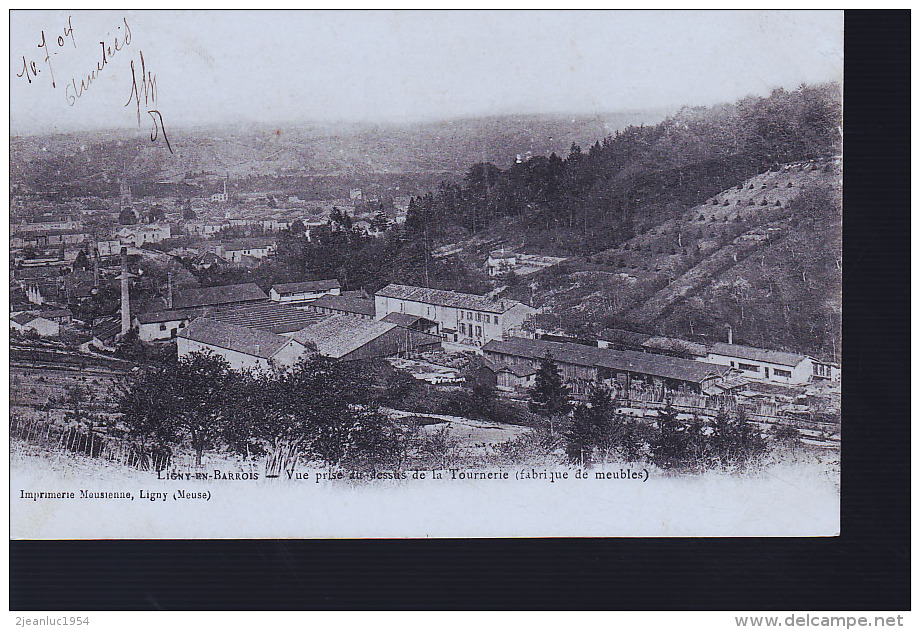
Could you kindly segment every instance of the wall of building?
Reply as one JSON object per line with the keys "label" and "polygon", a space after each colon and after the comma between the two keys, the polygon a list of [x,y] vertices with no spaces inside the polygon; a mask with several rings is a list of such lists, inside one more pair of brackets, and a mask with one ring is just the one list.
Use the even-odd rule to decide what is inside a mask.
{"label": "wall of building", "polygon": [[308,291],[291,294],[280,294],[273,288],[269,292],[270,300],[283,303],[301,303],[313,300],[323,295],[341,295],[340,289],[336,288],[328,290],[318,291]]}
{"label": "wall of building", "polygon": [[[739,370],[740,374],[747,378],[759,379],[782,384],[806,384],[811,377],[813,369],[811,360],[806,358],[794,367],[768,362],[742,358],[710,352],[706,357],[698,357],[697,360],[732,367]],[[790,372],[788,376],[776,373],[777,369],[786,372]],[[756,370],[744,368],[740,366],[754,366]],[[765,374],[769,369],[769,377]]]}
{"label": "wall of building", "polygon": [[[252,369],[268,369],[269,365],[268,359],[206,344],[181,337],[177,339],[177,350],[179,358],[198,351],[210,351],[225,358],[233,370]],[[285,366],[294,364],[306,351],[303,345],[292,341],[281,349],[272,359],[275,364]]]}
{"label": "wall of building", "polygon": [[349,361],[401,355],[408,353],[426,352],[436,350],[440,347],[440,343],[420,333],[403,328],[396,327],[341,358],[342,360]]}
{"label": "wall of building", "polygon": [[177,335],[188,324],[187,320],[177,320],[144,324],[141,324],[135,320],[135,327],[138,331],[138,339],[145,342],[165,340],[171,339],[175,330]]}
{"label": "wall of building", "polygon": [[505,391],[513,391],[532,387],[535,381],[535,376],[521,377],[516,377],[513,373],[506,371],[500,371],[497,375],[497,389]]}
{"label": "wall of building", "polygon": [[268,361],[262,358],[202,343],[192,340],[179,337],[177,340],[177,351],[180,358],[192,353],[202,351],[210,351],[225,358],[232,369],[239,370],[249,368],[256,369],[260,368],[267,369],[268,365]]}
{"label": "wall of building", "polygon": [[381,319],[391,312],[400,312],[423,317],[438,323],[439,332],[446,328],[456,330],[458,334],[458,342],[468,338],[481,345],[491,340],[502,340],[506,332],[518,327],[531,315],[531,309],[525,305],[518,304],[502,314],[435,305],[397,298],[390,298],[382,296],[375,296],[376,316]]}
{"label": "wall of building", "polygon": [[56,322],[42,318],[38,318],[24,325],[19,325],[18,323],[11,321],[11,328],[12,328],[24,334],[32,331],[36,332],[39,336],[46,337],[52,337],[60,335],[60,325]]}

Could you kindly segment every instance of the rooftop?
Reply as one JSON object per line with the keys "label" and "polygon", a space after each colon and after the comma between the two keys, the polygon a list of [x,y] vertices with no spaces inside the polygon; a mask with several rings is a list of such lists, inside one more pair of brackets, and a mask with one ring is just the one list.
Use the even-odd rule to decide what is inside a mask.
{"label": "rooftop", "polygon": [[14,270],[14,277],[18,280],[31,280],[47,278],[56,278],[61,275],[61,271],[60,267],[42,266],[37,267],[28,267]]}
{"label": "rooftop", "polygon": [[48,309],[40,312],[39,315],[46,318],[53,317],[72,317],[72,312],[68,309]]}
{"label": "rooftop", "polygon": [[121,332],[121,326],[119,320],[108,320],[97,324],[93,329],[93,336],[102,341],[113,338]]}
{"label": "rooftop", "polygon": [[179,337],[261,358],[271,358],[292,340],[286,337],[268,332],[226,323],[205,317],[198,317],[178,335]]}
{"label": "rooftop", "polygon": [[135,316],[140,324],[147,324],[174,321],[179,321],[193,317],[196,313],[198,309],[166,309],[137,313]]}
{"label": "rooftop", "polygon": [[254,283],[209,287],[197,289],[187,289],[174,293],[173,307],[177,309],[240,302],[250,302],[269,299],[267,295]]}
{"label": "rooftop", "polygon": [[598,336],[599,340],[639,346],[649,340],[652,336],[648,334],[619,329],[607,328],[602,331]]}
{"label": "rooftop", "polygon": [[648,353],[625,350],[604,349],[573,343],[565,343],[519,338],[510,338],[503,341],[492,340],[482,347],[483,353],[494,352],[500,354],[525,357],[533,359],[542,359],[548,352],[555,361],[582,366],[599,367],[689,382],[700,383],[709,375],[722,375],[729,371],[728,367],[698,361]]}
{"label": "rooftop", "polygon": [[10,319],[20,325],[24,325],[32,321],[38,317],[32,313],[24,312],[13,316]]}
{"label": "rooftop", "polygon": [[371,316],[372,317],[376,315],[375,300],[368,298],[350,297],[327,294],[319,297],[310,303],[311,306],[316,307],[328,308],[345,312]]}
{"label": "rooftop", "polygon": [[294,335],[293,339],[305,345],[311,342],[316,345],[318,353],[333,358],[340,358],[352,352],[397,327],[395,324],[375,320],[371,320],[345,315],[335,315],[302,330]]}
{"label": "rooftop", "polygon": [[496,301],[484,296],[434,289],[395,284],[391,284],[376,292],[377,297],[384,297],[408,300],[422,303],[501,314],[509,310],[520,303],[516,301],[504,299]]}
{"label": "rooftop", "polygon": [[787,366],[795,367],[805,359],[804,355],[733,344],[729,344],[722,342],[718,342],[709,345],[709,351],[715,354],[777,364]]}
{"label": "rooftop", "polygon": [[272,247],[275,244],[273,239],[267,238],[257,238],[253,238],[243,239],[225,242],[221,245],[224,251],[241,251],[255,249],[263,249]]}
{"label": "rooftop", "polygon": [[306,311],[289,305],[272,302],[257,302],[211,307],[204,309],[202,315],[225,323],[243,326],[277,334],[283,334],[295,332],[314,324],[326,318],[323,314]]}
{"label": "rooftop", "polygon": [[336,278],[329,280],[324,280],[308,281],[293,283],[279,284],[273,285],[272,289],[281,294],[287,294],[307,292],[323,291],[340,288],[340,283]]}
{"label": "rooftop", "polygon": [[655,336],[650,338],[641,345],[651,350],[659,350],[667,352],[676,352],[685,353],[690,355],[703,357],[708,354],[708,348],[703,344],[697,343],[680,339],[660,336]]}
{"label": "rooftop", "polygon": [[496,363],[492,364],[493,370],[496,372],[507,371],[520,378],[526,377],[538,373],[538,368],[522,364],[508,364],[501,362]]}
{"label": "rooftop", "polygon": [[427,321],[431,321],[420,316],[397,312],[391,312],[381,319],[381,321],[395,324],[402,327],[408,327],[422,320]]}

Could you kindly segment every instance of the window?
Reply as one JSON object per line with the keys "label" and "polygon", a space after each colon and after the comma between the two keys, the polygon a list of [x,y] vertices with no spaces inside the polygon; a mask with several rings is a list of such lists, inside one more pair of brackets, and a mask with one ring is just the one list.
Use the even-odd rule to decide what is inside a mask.
{"label": "window", "polygon": [[465,335],[465,324],[461,322],[459,325],[459,327],[460,333]]}
{"label": "window", "polygon": [[494,324],[499,324],[499,320],[497,315],[496,315],[492,317],[494,317]]}
{"label": "window", "polygon": [[742,363],[738,362],[738,368],[742,370],[755,372],[759,372],[759,366],[751,364]]}
{"label": "window", "polygon": [[792,373],[790,370],[786,370],[777,368],[774,368],[774,374],[777,376],[788,378],[792,377]]}
{"label": "window", "polygon": [[161,331],[165,331],[167,328],[166,324],[165,323],[161,323],[159,327],[160,332]]}
{"label": "window", "polygon": [[478,337],[482,337],[482,329],[480,326],[476,326],[476,336]]}
{"label": "window", "polygon": [[183,328],[185,327],[185,323],[184,321],[179,323],[179,328]]}

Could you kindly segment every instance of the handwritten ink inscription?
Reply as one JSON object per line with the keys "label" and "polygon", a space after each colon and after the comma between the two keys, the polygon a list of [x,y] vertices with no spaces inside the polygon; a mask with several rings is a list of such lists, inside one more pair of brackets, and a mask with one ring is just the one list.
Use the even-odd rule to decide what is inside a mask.
{"label": "handwritten ink inscription", "polygon": [[100,41],[101,51],[101,58],[97,63],[95,68],[81,78],[78,86],[76,78],[72,78],[70,83],[65,87],[65,95],[68,105],[74,106],[76,102],[98,77],[119,51],[131,44],[132,34],[126,18],[123,19],[125,32],[119,40],[119,32],[123,27],[118,27],[111,43]]}
{"label": "handwritten ink inscription", "polygon": [[[140,77],[137,73],[133,57],[129,63],[131,78],[131,93],[124,107],[136,106],[138,126],[141,126],[141,109],[145,110],[151,121],[150,140],[155,143],[162,134],[164,143],[172,154],[173,150],[168,139],[162,114],[156,106],[157,96],[156,75],[147,69],[143,52],[138,50]],[[100,49],[95,65],[90,71],[73,78],[64,86],[63,95],[68,106],[74,107],[121,51],[132,44],[132,31],[125,16],[111,39],[98,41]],[[15,76],[25,79],[30,86],[46,69],[53,89],[58,89],[52,58],[68,48],[78,49],[72,22],[72,16],[68,16],[67,24],[61,28],[60,35],[52,36],[50,45],[46,33],[42,30],[37,48],[45,53],[34,60],[23,54],[21,70]]]}
{"label": "handwritten ink inscription", "polygon": [[156,141],[161,130],[165,142],[168,149],[173,152],[167,136],[161,113],[156,109],[147,109],[150,105],[155,105],[157,97],[156,75],[146,69],[144,57],[142,50],[139,54],[140,58],[140,85],[136,74],[134,59],[130,63],[132,78],[131,92],[125,106],[130,106],[133,100],[136,107],[138,125],[140,125],[142,105],[140,101],[143,97],[143,107],[152,120],[153,127],[150,138],[152,142]]}
{"label": "handwritten ink inscription", "polygon": [[[38,49],[44,49],[44,57],[42,60],[47,67],[53,88],[56,88],[56,84],[51,57],[58,54],[59,51],[49,47],[47,40],[45,30],[40,31],[40,43],[36,44]],[[31,84],[33,79],[37,79],[43,68],[39,67],[35,60],[27,60],[26,55],[22,55],[23,64],[21,72],[17,73],[17,77],[24,78]],[[76,48],[76,42],[74,37],[72,23],[71,24],[72,17],[68,15],[68,20],[67,25],[62,28],[63,34],[52,40],[59,48],[63,48],[67,42],[68,36],[74,48]]]}

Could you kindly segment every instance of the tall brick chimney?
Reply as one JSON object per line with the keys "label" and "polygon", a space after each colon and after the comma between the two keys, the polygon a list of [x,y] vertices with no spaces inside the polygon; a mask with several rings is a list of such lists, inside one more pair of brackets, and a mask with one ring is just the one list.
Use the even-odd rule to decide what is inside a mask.
{"label": "tall brick chimney", "polygon": [[131,328],[131,320],[130,307],[128,262],[127,247],[122,247],[120,251],[121,261],[121,336],[127,335]]}

